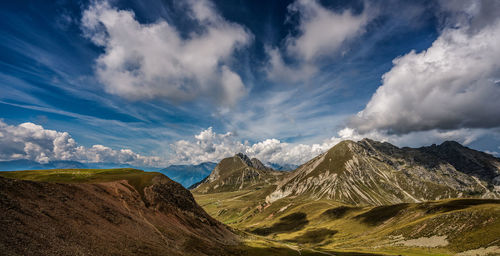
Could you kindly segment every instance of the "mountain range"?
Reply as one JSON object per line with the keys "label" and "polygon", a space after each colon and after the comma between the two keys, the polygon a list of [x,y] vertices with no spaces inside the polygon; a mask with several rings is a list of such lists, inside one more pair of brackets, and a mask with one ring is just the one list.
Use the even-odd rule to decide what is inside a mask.
{"label": "mountain range", "polygon": [[336,249],[383,253],[395,252],[406,255],[427,255],[432,252],[439,255],[500,253],[500,162],[500,158],[465,147],[456,142],[448,141],[438,145],[416,148],[400,148],[388,143],[364,139],[357,142],[345,140],[290,172],[278,172],[266,169],[259,169],[245,155],[239,154],[222,160],[205,180],[191,190],[196,199],[211,216],[232,227],[275,240],[303,246],[312,246],[323,251]]}
{"label": "mountain range", "polygon": [[164,174],[173,180],[181,184],[186,188],[202,180],[210,174],[217,164],[212,162],[205,162],[197,165],[171,165],[163,169],[159,170],[159,172]]}
{"label": "mountain range", "polygon": [[17,159],[19,160],[0,161],[0,171],[8,171],[31,170],[60,169],[101,169],[124,168],[130,168],[141,169],[147,171],[157,171],[163,169],[161,168],[139,166],[134,166],[129,164],[123,163],[104,162],[92,163],[83,163],[78,161],[64,160],[60,160],[52,161],[45,163],[40,163],[32,160],[24,159]]}
{"label": "mountain range", "polygon": [[[171,165],[165,168],[135,166],[128,164],[107,162],[97,163],[84,163],[76,161],[69,161],[65,160],[51,161],[47,163],[40,163],[32,160],[24,159],[18,159],[20,160],[0,161],[0,171],[34,170],[55,169],[101,169],[124,168],[130,168],[141,169],[147,171],[156,171],[162,173],[187,188],[201,181],[208,176],[217,164],[212,162],[205,162],[197,164]],[[267,163],[265,166],[281,171],[289,171],[294,169],[298,166],[290,164],[285,164]]]}
{"label": "mountain range", "polygon": [[[191,191],[159,172],[146,172],[130,168],[108,169],[61,169],[0,172],[0,227],[4,235],[0,235],[0,251],[8,255],[250,255],[500,255],[500,159],[489,154],[473,150],[451,141],[420,148],[400,148],[387,143],[364,139],[357,142],[345,140],[290,172],[277,171],[258,160],[239,153],[220,161],[204,179],[192,186]],[[161,171],[172,176],[182,173],[177,179],[187,179],[187,172],[209,172],[214,163],[205,163],[195,166],[171,166]]]}

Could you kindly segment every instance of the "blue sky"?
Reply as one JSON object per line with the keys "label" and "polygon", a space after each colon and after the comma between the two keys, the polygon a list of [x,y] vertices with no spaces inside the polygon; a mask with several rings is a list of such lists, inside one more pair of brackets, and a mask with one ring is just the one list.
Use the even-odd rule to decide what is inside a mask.
{"label": "blue sky", "polygon": [[499,39],[498,2],[488,1],[184,1],[61,1],[13,1],[0,3],[0,124],[1,160],[28,158],[36,161],[73,160],[88,162],[123,161],[138,165],[161,165],[214,161],[241,151],[269,162],[298,164],[322,152],[343,139],[359,139],[365,137],[388,141],[399,146],[420,146],[454,139],[473,148],[493,153],[500,152],[500,89]]}

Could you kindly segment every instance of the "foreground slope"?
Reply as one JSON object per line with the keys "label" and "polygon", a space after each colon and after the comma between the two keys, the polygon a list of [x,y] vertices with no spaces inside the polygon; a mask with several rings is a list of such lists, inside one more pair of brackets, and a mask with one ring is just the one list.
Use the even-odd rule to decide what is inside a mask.
{"label": "foreground slope", "polygon": [[194,200],[190,192],[177,183],[158,173],[148,173],[132,169],[121,169],[117,170],[65,170],[6,172],[0,172],[0,192],[0,216],[2,232],[0,236],[0,251],[5,255],[195,255],[222,255],[231,254],[226,248],[237,243],[237,237],[227,227],[210,217]]}
{"label": "foreground slope", "polygon": [[113,169],[109,170],[93,169],[60,169],[54,170],[0,172],[0,254],[5,255],[202,255],[280,256],[291,255],[323,255],[323,253],[298,246],[292,246],[243,232],[236,232],[211,217],[195,202],[191,193],[180,185],[160,173],[146,172],[134,169]]}

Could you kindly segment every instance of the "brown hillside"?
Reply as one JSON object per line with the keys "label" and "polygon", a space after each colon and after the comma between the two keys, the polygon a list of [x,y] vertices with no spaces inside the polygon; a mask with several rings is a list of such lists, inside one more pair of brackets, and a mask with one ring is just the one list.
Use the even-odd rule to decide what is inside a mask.
{"label": "brown hillside", "polygon": [[227,248],[238,243],[237,238],[227,227],[210,217],[202,208],[197,205],[189,191],[162,175],[157,175],[144,187],[127,180],[121,180],[90,184],[86,183],[68,184],[20,180],[0,177],[0,251],[2,255],[231,255]]}

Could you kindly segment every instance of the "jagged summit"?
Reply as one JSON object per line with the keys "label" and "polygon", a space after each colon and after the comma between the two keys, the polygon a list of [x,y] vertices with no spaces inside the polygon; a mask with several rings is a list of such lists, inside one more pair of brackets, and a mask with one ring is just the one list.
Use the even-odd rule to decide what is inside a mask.
{"label": "jagged summit", "polygon": [[273,169],[265,166],[261,161],[256,158],[251,159],[243,153],[238,153],[233,156],[226,158],[220,161],[208,177],[192,188],[199,192],[211,192],[220,191],[218,192],[236,190],[258,185],[267,182],[274,182],[281,173],[273,170]]}
{"label": "jagged summit", "polygon": [[239,157],[246,165],[251,166],[252,166],[252,163],[249,157],[246,155],[240,152],[240,153],[235,154],[235,157]]}
{"label": "jagged summit", "polygon": [[378,205],[466,197],[500,198],[500,160],[488,154],[465,147],[455,141],[446,141],[439,145],[417,148],[400,148],[387,142],[380,142],[366,138],[359,141],[345,140],[290,172],[286,173],[278,172],[266,167],[257,159],[252,159],[241,153],[222,160],[207,178],[196,188],[196,192],[206,193],[239,190],[265,184],[275,186],[267,196],[266,201],[270,203],[285,197],[294,196],[303,196],[315,199],[324,198],[355,205]]}
{"label": "jagged summit", "polygon": [[488,154],[470,149],[461,145],[457,142],[447,141],[438,146],[433,146],[417,148],[400,148],[386,142],[380,142],[368,139],[364,139],[357,142],[349,141],[342,141],[326,152],[318,156],[301,166],[281,180],[277,182],[277,189],[268,196],[267,201],[271,202],[287,196],[307,196],[315,198],[327,198],[351,204],[362,204],[377,205],[408,202],[417,202],[447,198],[477,196],[487,198],[498,198],[500,194],[500,160]]}
{"label": "jagged summit", "polygon": [[251,159],[246,155],[240,152],[241,153],[237,153],[234,157],[239,157],[248,167],[252,167],[259,170],[272,170],[274,169],[265,166],[259,159],[255,158],[251,158]]}

